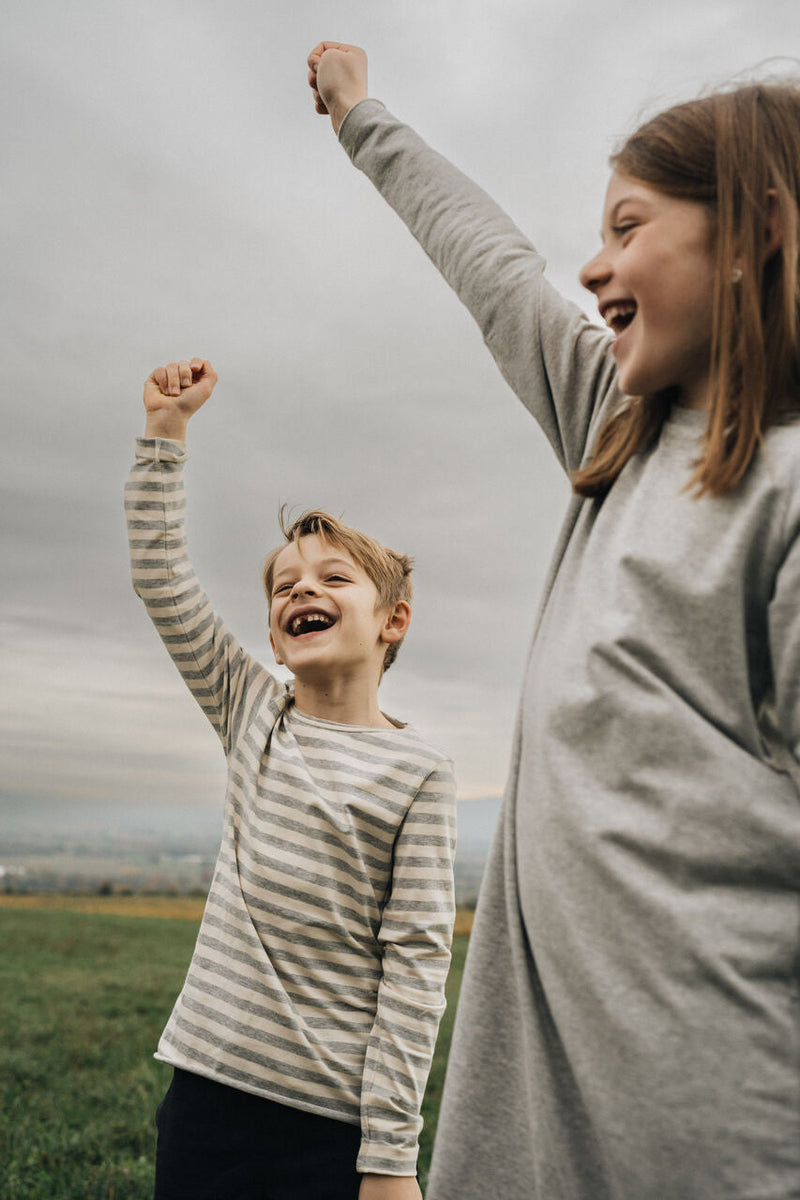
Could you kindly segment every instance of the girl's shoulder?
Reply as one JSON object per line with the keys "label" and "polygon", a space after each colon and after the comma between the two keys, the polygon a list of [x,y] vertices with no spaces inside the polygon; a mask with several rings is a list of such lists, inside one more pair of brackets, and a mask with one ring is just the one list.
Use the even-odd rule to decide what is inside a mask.
{"label": "girl's shoulder", "polygon": [[763,451],[768,467],[776,474],[776,480],[793,487],[800,485],[800,411],[792,413],[788,413],[777,423],[771,426],[764,434]]}
{"label": "girl's shoulder", "polygon": [[779,518],[780,539],[784,543],[794,543],[800,536],[800,413],[789,414],[766,431],[760,456],[762,467],[762,485],[773,495],[773,511]]}

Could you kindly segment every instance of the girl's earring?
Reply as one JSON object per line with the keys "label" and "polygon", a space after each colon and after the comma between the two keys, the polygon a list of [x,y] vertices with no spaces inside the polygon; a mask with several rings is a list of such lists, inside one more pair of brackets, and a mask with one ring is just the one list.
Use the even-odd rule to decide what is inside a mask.
{"label": "girl's earring", "polygon": [[732,269],[731,276],[731,282],[735,285],[739,284],[742,280],[743,276],[743,272],[741,268],[737,266]]}

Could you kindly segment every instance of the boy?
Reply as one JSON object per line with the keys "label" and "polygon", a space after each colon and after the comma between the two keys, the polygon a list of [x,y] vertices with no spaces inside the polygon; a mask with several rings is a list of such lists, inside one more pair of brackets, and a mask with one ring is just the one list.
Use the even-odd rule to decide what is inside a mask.
{"label": "boy", "polygon": [[230,766],[222,843],[192,963],[155,1057],[175,1067],[173,1082],[158,1111],[156,1200],[340,1200],[420,1200],[415,1174],[421,1102],[441,1013],[453,917],[454,787],[451,764],[407,727],[385,716],[377,705],[378,684],[409,626],[411,561],[323,514],[307,514],[285,532],[287,543],[268,557],[264,577],[270,609],[270,640],[277,660],[294,673],[294,686],[284,685],[246,654],[216,616],[195,578],[184,547],[182,474],[187,421],[212,393],[217,378],[209,363],[196,358],[156,369],[145,383],[146,428],[126,490],[134,586],[178,668],[220,737]]}

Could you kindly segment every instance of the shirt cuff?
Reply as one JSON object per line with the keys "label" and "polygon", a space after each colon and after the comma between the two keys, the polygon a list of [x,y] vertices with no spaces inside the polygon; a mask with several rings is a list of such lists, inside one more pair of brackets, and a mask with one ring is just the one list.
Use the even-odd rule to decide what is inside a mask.
{"label": "shirt cuff", "polygon": [[414,1177],[417,1173],[418,1146],[415,1144],[413,1148],[393,1146],[391,1144],[372,1142],[362,1140],[356,1166],[359,1174],[377,1174]]}
{"label": "shirt cuff", "polygon": [[358,134],[363,125],[368,124],[370,117],[385,110],[385,106],[381,101],[368,98],[359,102],[350,109],[345,116],[340,127],[338,137],[340,143],[351,158],[357,148]]}
{"label": "shirt cuff", "polygon": [[136,461],[157,462],[183,462],[189,457],[185,442],[174,439],[152,438],[136,438]]}

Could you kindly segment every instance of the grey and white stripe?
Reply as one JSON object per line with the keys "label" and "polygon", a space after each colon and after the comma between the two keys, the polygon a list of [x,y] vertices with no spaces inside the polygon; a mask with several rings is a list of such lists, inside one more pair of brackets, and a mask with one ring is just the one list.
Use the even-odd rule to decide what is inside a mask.
{"label": "grey and white stripe", "polygon": [[452,871],[455,831],[453,766],[410,728],[376,729],[334,724],[297,712],[291,690],[245,653],[214,612],[190,567],[184,534],[183,443],[142,438],[125,492],[134,586],[178,668],[221,739],[229,764],[222,843],[192,963],[155,1055],[164,1061],[289,1105],[362,1125],[359,1171],[414,1174],[421,1104],[444,1000],[454,908]]}

